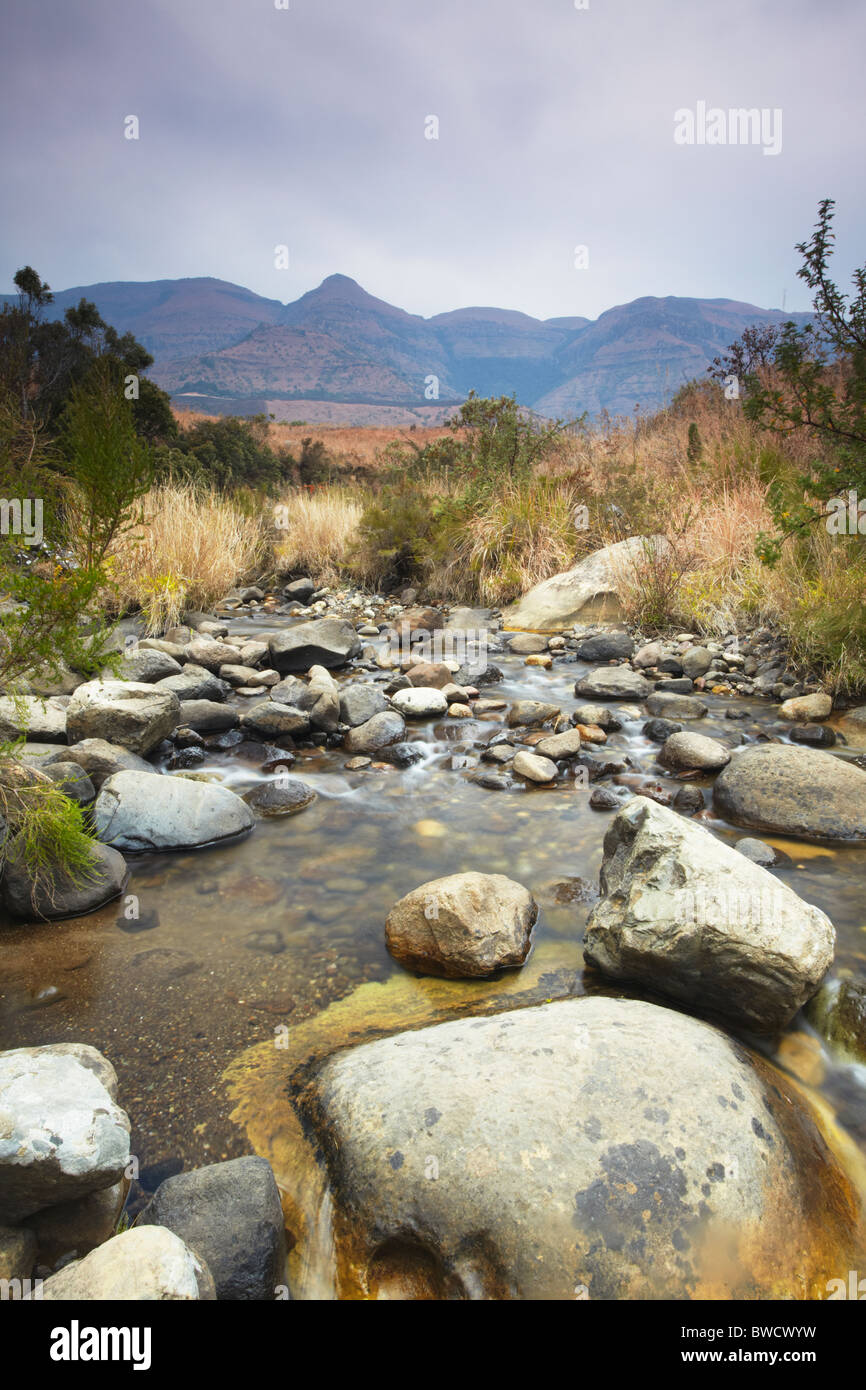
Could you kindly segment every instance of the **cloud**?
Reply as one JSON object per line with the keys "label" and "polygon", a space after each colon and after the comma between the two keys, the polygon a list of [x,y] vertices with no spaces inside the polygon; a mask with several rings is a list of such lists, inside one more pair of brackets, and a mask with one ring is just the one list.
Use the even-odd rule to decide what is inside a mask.
{"label": "cloud", "polygon": [[[819,197],[838,199],[839,273],[845,277],[861,257],[866,198],[860,176],[860,62],[866,25],[862,8],[839,0],[817,11],[803,0],[736,0],[722,7],[697,6],[687,0],[593,0],[584,12],[565,0],[415,0],[291,0],[287,12],[264,0],[149,0],[84,0],[66,9],[46,0],[6,0],[2,135],[6,211],[0,247],[5,281],[26,260],[57,286],[211,273],[287,302],[338,270],[413,312],[431,314],[469,303],[499,304],[542,316],[597,313],[643,294],[720,296],[806,308],[793,243],[809,234]],[[674,112],[701,100],[712,106],[782,108],[784,136],[782,154],[769,160],[756,147],[679,147],[673,141]],[[141,140],[123,139],[123,118],[139,116]],[[289,270],[274,269],[274,245],[290,246]],[[589,247],[589,269],[574,269],[574,246]],[[427,116],[439,117],[439,140],[424,139]]]}

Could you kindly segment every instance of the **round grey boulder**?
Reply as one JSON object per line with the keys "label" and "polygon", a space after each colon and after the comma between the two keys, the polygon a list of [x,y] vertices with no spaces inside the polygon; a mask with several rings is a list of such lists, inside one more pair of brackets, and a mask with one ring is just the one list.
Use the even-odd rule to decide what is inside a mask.
{"label": "round grey boulder", "polygon": [[715,810],[735,824],[762,831],[819,840],[858,840],[866,838],[866,771],[829,753],[788,744],[752,745],[736,752],[714,784],[713,794]]}
{"label": "round grey boulder", "polygon": [[172,776],[157,776],[132,772],[119,772],[106,779],[94,805],[93,816],[98,838],[125,852],[156,852],[195,848],[240,837],[252,829],[255,822],[252,812],[242,799],[226,787]]}

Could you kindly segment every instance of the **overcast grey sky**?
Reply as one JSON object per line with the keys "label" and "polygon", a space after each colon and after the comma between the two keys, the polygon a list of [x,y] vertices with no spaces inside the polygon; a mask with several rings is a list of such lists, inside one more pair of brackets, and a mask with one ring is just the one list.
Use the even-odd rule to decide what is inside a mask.
{"label": "overcast grey sky", "polygon": [[[1,0],[4,59],[0,102],[4,207],[0,283],[6,288],[16,267],[28,261],[56,288],[107,280],[213,275],[288,302],[336,271],[357,278],[370,292],[424,316],[469,304],[495,304],[543,317],[597,313],[643,294],[732,297],[768,307],[808,308],[793,244],[809,235],[821,196],[837,198],[838,275],[866,260],[866,181],[863,176],[865,5],[860,0],[589,0],[585,10],[568,0],[291,0],[288,10],[257,0]],[[759,144],[677,145],[674,112],[708,106],[781,109],[782,151],[767,156]],[[289,269],[274,268],[274,246],[289,246]],[[124,117],[140,121],[139,140],[124,139]],[[588,247],[589,268],[574,268],[577,245]],[[438,116],[439,140],[425,139],[425,121]]]}

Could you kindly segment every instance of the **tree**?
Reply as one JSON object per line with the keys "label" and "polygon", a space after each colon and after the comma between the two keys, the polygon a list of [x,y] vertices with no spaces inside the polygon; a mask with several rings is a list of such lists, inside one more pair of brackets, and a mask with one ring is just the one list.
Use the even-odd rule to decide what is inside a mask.
{"label": "tree", "polygon": [[820,203],[818,220],[811,238],[795,247],[804,259],[797,275],[812,289],[815,320],[801,328],[789,321],[780,329],[769,365],[764,362],[747,374],[744,414],[758,425],[782,435],[805,434],[814,440],[815,452],[806,471],[793,478],[773,478],[767,493],[779,534],[760,538],[759,552],[770,564],[775,562],[786,537],[806,534],[812,526],[828,516],[827,503],[848,489],[866,498],[866,266],[854,271],[852,295],[845,295],[832,280],[829,268],[835,238],[832,226],[835,203],[827,198]]}

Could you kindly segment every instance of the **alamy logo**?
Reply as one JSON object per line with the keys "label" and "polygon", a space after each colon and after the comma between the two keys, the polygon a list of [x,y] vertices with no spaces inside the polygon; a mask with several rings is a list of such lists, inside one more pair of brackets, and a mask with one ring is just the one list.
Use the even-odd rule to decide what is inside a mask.
{"label": "alamy logo", "polygon": [[860,1278],[858,1271],[849,1270],[847,1282],[841,1278],[829,1280],[826,1285],[828,1301],[841,1300],[861,1301],[866,1300],[866,1278]]}
{"label": "alamy logo", "polygon": [[20,536],[26,545],[40,545],[43,538],[43,499],[14,499],[0,499],[0,533],[4,536],[13,535]]}
{"label": "alamy logo", "polygon": [[836,497],[828,500],[825,525],[828,533],[832,535],[866,535],[866,501],[861,501],[855,490],[849,490],[846,497]]}
{"label": "alamy logo", "polygon": [[674,113],[674,142],[680,145],[759,145],[763,147],[763,155],[777,156],[782,150],[782,110],[778,108],[731,108],[727,110],[709,106],[701,99],[695,109],[681,108]]}
{"label": "alamy logo", "polygon": [[77,1319],[72,1321],[69,1327],[55,1327],[51,1333],[50,1358],[55,1361],[120,1361],[133,1362],[133,1370],[148,1370],[151,1365],[151,1327],[105,1327],[81,1326]]}

